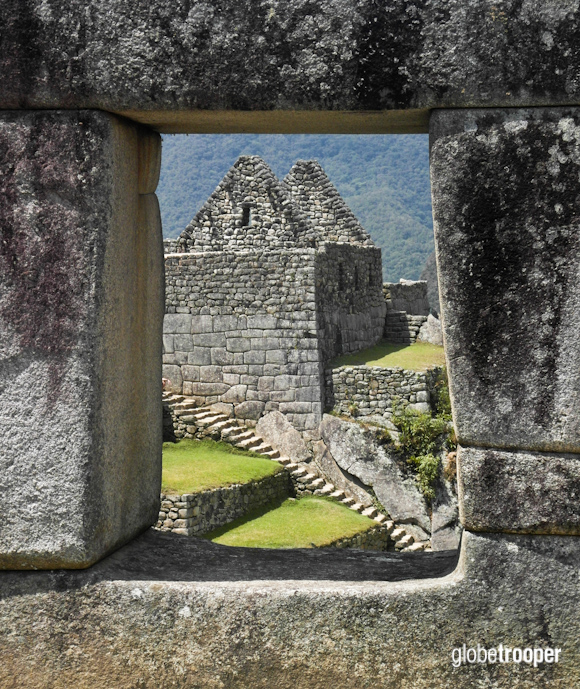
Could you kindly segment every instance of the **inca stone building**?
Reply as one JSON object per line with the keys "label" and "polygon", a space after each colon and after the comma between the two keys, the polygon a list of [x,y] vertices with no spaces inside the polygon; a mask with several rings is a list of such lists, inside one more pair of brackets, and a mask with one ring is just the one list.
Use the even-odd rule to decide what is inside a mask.
{"label": "inca stone building", "polygon": [[[0,568],[0,687],[100,689],[227,687],[434,689],[490,687],[501,689],[570,689],[580,685],[580,372],[580,8],[576,0],[408,0],[223,1],[7,0],[0,25],[0,263]],[[234,549],[150,530],[158,515],[161,471],[161,353],[163,306],[163,250],[155,190],[160,166],[160,133],[245,132],[263,133],[430,133],[432,194],[443,325],[458,449],[459,512],[464,529],[458,563],[441,553],[412,553],[384,558],[302,551]],[[463,646],[562,649],[559,662],[452,664],[452,651]]]}
{"label": "inca stone building", "polygon": [[222,403],[239,418],[251,423],[268,411],[279,410],[300,430],[312,430],[320,423],[324,397],[324,364],[335,355],[361,350],[382,339],[386,308],[382,287],[380,251],[353,215],[316,161],[298,161],[281,183],[263,160],[254,156],[241,156],[169,251],[179,252],[166,255],[166,313],[164,325],[164,374],[178,391],[195,397],[201,404]]}

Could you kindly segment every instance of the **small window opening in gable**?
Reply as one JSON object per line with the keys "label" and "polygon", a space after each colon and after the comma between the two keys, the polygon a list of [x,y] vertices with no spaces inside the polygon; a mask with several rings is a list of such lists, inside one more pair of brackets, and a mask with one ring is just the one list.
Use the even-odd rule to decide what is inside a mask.
{"label": "small window opening in gable", "polygon": [[246,205],[242,207],[242,227],[246,227],[251,225],[251,207],[248,205]]}

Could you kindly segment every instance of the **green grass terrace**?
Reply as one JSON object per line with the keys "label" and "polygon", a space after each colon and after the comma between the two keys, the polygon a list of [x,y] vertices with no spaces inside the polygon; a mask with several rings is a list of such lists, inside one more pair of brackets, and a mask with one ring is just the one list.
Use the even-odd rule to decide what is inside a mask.
{"label": "green grass terrace", "polygon": [[162,492],[167,494],[176,493],[182,494],[199,492],[235,484],[242,484],[278,473],[283,468],[279,464],[256,454],[235,448],[225,443],[208,440],[190,440],[184,439],[177,443],[163,443],[163,454]]}
{"label": "green grass terrace", "polygon": [[385,368],[401,367],[408,370],[423,371],[439,366],[445,365],[445,356],[443,347],[424,342],[418,342],[410,345],[397,343],[391,343],[383,341],[376,345],[363,351],[337,358],[330,363],[331,369],[343,366],[355,366],[359,365],[378,366]]}
{"label": "green grass terrace", "polygon": [[339,539],[350,537],[368,530],[376,525],[373,521],[343,505],[322,497],[307,496],[300,499],[289,498],[280,504],[243,517],[204,536],[213,542],[229,546],[267,548],[301,548],[324,547]]}

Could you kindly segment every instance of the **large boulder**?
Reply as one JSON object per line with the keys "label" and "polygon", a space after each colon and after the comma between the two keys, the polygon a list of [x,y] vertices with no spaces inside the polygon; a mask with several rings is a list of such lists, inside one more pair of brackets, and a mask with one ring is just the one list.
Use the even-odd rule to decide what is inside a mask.
{"label": "large boulder", "polygon": [[379,443],[373,431],[353,422],[347,421],[325,414],[320,426],[320,434],[331,455],[339,467],[358,479],[366,486],[372,487],[376,496],[394,521],[400,523],[415,524],[421,527],[428,535],[431,531],[431,524],[426,503],[413,476],[403,472],[396,462]]}
{"label": "large boulder", "polygon": [[459,518],[458,502],[455,475],[455,461],[456,453],[450,453],[443,460],[439,477],[435,486],[435,496],[432,503],[432,522],[431,545],[432,550],[450,550],[459,548],[461,536],[461,527]]}
{"label": "large boulder", "polygon": [[305,462],[310,461],[311,456],[300,434],[286,418],[283,414],[278,411],[273,411],[260,418],[256,426],[256,432],[261,437],[282,455],[291,459],[296,462]]}
{"label": "large boulder", "polygon": [[314,459],[315,463],[325,476],[336,488],[347,492],[351,495],[360,503],[366,506],[371,506],[373,503],[373,498],[359,479],[341,468],[336,462],[323,441],[313,443]]}
{"label": "large boulder", "polygon": [[443,346],[443,336],[441,322],[439,319],[430,314],[421,327],[417,337],[417,341],[427,342],[436,345]]}

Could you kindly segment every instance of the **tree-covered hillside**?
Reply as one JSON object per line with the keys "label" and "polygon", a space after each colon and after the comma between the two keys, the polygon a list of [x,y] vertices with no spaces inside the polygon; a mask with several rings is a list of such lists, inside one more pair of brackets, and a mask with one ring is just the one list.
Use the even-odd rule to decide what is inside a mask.
{"label": "tree-covered hillside", "polygon": [[429,177],[427,137],[422,135],[388,136],[368,135],[180,135],[163,137],[163,164],[158,193],[160,201],[165,237],[174,237],[180,234],[240,154],[253,154],[262,156],[281,180],[297,159],[316,159],[322,164],[333,183],[382,251],[384,280],[397,281],[401,278],[418,279],[433,246],[433,237]]}

